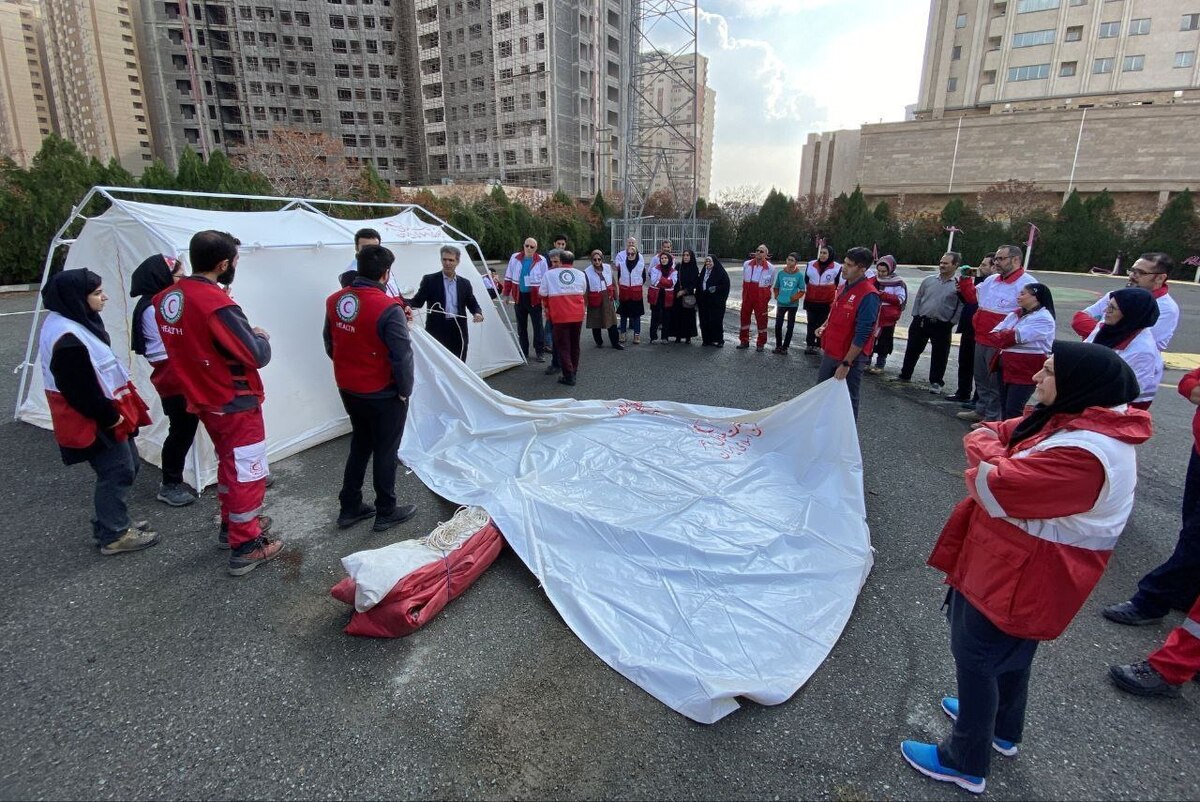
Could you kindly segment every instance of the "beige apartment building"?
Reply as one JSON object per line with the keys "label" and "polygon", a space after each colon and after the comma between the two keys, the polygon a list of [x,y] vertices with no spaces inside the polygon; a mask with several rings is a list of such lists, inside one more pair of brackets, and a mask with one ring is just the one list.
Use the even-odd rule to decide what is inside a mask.
{"label": "beige apartment building", "polygon": [[10,157],[19,165],[27,167],[40,147],[42,139],[54,129],[38,7],[29,0],[0,0],[0,154]]}
{"label": "beige apartment building", "polygon": [[135,33],[134,0],[40,0],[52,97],[60,134],[73,141],[86,154],[104,162],[114,158],[132,174],[139,175],[153,159],[152,142]]}
{"label": "beige apartment building", "polygon": [[[694,156],[695,164],[697,198],[710,199],[716,96],[715,90],[707,86],[708,59],[702,55],[692,53],[667,59],[669,67],[660,65],[646,76],[641,95],[643,120],[654,120],[659,123],[646,138],[645,144],[660,151],[670,163],[670,168],[657,172],[650,186],[650,192],[669,190],[672,177],[684,176],[689,183],[692,169],[689,163]],[[688,193],[677,189],[674,195],[686,199]]]}
{"label": "beige apartment building", "polygon": [[859,130],[810,135],[804,149],[800,191],[835,194],[860,186],[870,198],[900,201],[917,208],[939,208],[950,196],[980,193],[998,182],[1013,180],[1037,183],[1050,196],[1110,190],[1127,217],[1147,219],[1175,192],[1200,188],[1200,4],[1193,0],[932,0],[918,100],[911,121],[862,126]]}

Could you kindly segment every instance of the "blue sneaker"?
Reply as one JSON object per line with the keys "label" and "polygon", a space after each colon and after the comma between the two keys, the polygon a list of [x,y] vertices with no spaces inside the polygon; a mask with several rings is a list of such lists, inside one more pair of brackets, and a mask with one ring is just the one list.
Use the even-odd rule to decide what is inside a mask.
{"label": "blue sneaker", "polygon": [[902,756],[912,767],[927,777],[940,781],[953,783],[972,793],[979,794],[985,790],[986,780],[982,777],[967,775],[939,764],[936,745],[907,740],[901,743]]}
{"label": "blue sneaker", "polygon": [[[995,751],[1004,756],[1009,757],[1013,757],[1017,755],[1019,748],[1015,742],[993,737],[992,744]],[[943,697],[941,701],[941,707],[943,711],[952,721],[956,721],[959,713],[959,700],[955,697]]]}

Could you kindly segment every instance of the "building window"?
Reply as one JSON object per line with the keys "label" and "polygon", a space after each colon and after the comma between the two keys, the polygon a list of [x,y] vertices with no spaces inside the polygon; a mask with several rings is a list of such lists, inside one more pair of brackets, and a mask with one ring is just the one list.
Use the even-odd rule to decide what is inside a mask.
{"label": "building window", "polygon": [[1073,61],[1069,62],[1063,62],[1060,66],[1060,77],[1071,77],[1076,75],[1077,71],[1077,62]]}
{"label": "building window", "polygon": [[1060,7],[1060,0],[1018,0],[1017,5],[1017,14],[1056,9]]}
{"label": "building window", "polygon": [[1019,48],[1050,44],[1054,42],[1055,33],[1054,29],[1041,30],[1014,34],[1011,45],[1015,48]]}
{"label": "building window", "polygon": [[1084,6],[1087,4],[1087,0],[1070,0],[1069,5],[1073,7],[1076,6]]}
{"label": "building window", "polygon": [[957,77],[950,77],[947,82],[947,92],[952,93],[957,91]]}
{"label": "building window", "polygon": [[512,56],[512,41],[502,41],[498,43],[498,57],[503,58],[508,58]]}
{"label": "building window", "polygon": [[507,165],[516,165],[517,161],[516,150],[505,150],[504,153],[504,163]]}
{"label": "building window", "polygon": [[1105,74],[1113,72],[1113,58],[1098,58],[1094,60],[1092,74]]}
{"label": "building window", "polygon": [[501,112],[511,112],[515,111],[515,100],[513,96],[506,96],[500,98],[500,108]]}
{"label": "building window", "polygon": [[1110,22],[1102,22],[1099,27],[1099,39],[1110,38],[1114,38],[1120,35],[1120,21],[1112,21]]}
{"label": "building window", "polygon": [[1151,18],[1131,19],[1129,33],[1130,36],[1141,35],[1148,35],[1151,31]]}
{"label": "building window", "polygon": [[1174,68],[1191,68],[1194,64],[1194,59],[1195,55],[1194,51],[1180,51],[1175,53]]}
{"label": "building window", "polygon": [[1009,68],[1008,75],[1008,81],[1022,81],[1043,79],[1049,77],[1050,65],[1048,64],[1029,65]]}
{"label": "building window", "polygon": [[1143,71],[1145,55],[1129,55],[1124,58],[1123,65],[1123,72],[1128,72]]}
{"label": "building window", "polygon": [[512,26],[511,12],[504,12],[496,16],[497,29],[502,30],[507,30]]}
{"label": "building window", "polygon": [[966,27],[968,16],[967,14],[958,14],[955,23],[955,29],[961,29]]}
{"label": "building window", "polygon": [[1200,29],[1200,13],[1195,13],[1191,14],[1186,14],[1182,16],[1180,28],[1181,31],[1190,31]]}
{"label": "building window", "polygon": [[952,48],[951,55],[951,60],[960,60],[961,56],[961,46],[956,45]]}
{"label": "building window", "polygon": [[1081,41],[1082,37],[1082,26],[1071,26],[1066,28],[1064,36],[1064,42],[1074,42]]}

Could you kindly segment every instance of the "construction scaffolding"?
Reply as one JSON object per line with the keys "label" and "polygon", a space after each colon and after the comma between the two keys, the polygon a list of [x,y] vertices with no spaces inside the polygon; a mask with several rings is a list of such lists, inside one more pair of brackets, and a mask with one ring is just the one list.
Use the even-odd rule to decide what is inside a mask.
{"label": "construction scaffolding", "polygon": [[661,222],[668,229],[676,232],[669,238],[692,243],[697,253],[707,253],[707,225],[700,226],[695,217],[701,144],[699,134],[704,83],[698,63],[698,36],[699,8],[696,0],[633,0],[629,38],[635,51],[633,73],[626,112],[626,142],[624,218],[611,227],[614,243],[654,225],[647,216],[653,195],[666,193],[678,219]]}

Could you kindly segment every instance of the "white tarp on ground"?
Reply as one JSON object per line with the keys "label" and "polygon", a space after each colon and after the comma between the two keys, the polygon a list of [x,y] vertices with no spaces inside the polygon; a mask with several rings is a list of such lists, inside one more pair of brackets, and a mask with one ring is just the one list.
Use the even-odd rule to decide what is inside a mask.
{"label": "white tarp on ground", "polygon": [[432,490],[457,503],[484,507],[513,548],[541,581],[547,594],[570,628],[607,664],[680,713],[708,724],[737,709],[739,695],[763,704],[780,704],[797,691],[825,659],[846,623],[872,564],[862,485],[861,455],[845,383],[829,381],[779,406],[756,412],[663,402],[553,400],[530,402],[501,395],[458,365],[446,351],[422,333],[416,338],[417,380],[400,455]]}
{"label": "white tarp on ground", "polygon": [[[146,361],[129,352],[130,317],[137,300],[129,297],[129,276],[144,259],[156,253],[175,254],[190,266],[188,247],[192,234],[203,229],[227,230],[242,241],[233,295],[253,323],[271,334],[272,361],[262,372],[267,398],[264,408],[269,459],[282,459],[349,431],[322,339],[325,298],[338,288],[338,277],[353,260],[353,231],[367,224],[379,229],[397,257],[393,269],[397,285],[407,294],[415,291],[422,275],[440,270],[439,248],[446,243],[460,248],[460,272],[472,282],[486,317],[482,324],[471,324],[470,368],[486,376],[524,362],[502,309],[489,300],[477,265],[466,251],[466,242],[437,226],[422,222],[411,210],[372,221],[340,220],[303,208],[262,212],[224,212],[118,200],[105,213],[87,221],[67,255],[66,268],[87,267],[100,274],[110,299],[102,315],[115,352],[126,360],[137,387],[151,408],[153,422],[137,439],[143,458],[158,466],[167,428]],[[35,352],[27,392],[18,413],[20,419],[49,429],[49,412]],[[215,482],[216,460],[202,427],[184,478],[198,488]]]}

